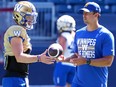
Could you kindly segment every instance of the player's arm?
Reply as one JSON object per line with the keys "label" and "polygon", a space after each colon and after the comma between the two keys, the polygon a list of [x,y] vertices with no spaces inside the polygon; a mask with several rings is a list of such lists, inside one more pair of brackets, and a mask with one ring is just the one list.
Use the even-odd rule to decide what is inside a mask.
{"label": "player's arm", "polygon": [[[105,55],[101,58],[93,59],[91,59],[91,61],[90,65],[95,66],[102,67],[107,66],[111,66],[114,59],[115,52],[114,45],[114,36],[111,34],[106,34],[105,37],[105,39],[103,39],[103,43],[102,54]],[[108,56],[105,56],[106,55]]]}
{"label": "player's arm", "polygon": [[102,58],[96,59],[87,59],[80,56],[77,57],[79,58],[74,58],[70,59],[70,62],[77,66],[85,64],[90,64],[88,65],[99,67],[103,67],[107,66],[107,67],[111,66],[112,63],[114,59],[114,56],[106,56]]}
{"label": "player's arm", "polygon": [[74,54],[67,58],[66,58],[62,55],[59,57],[57,61],[66,62],[70,62],[71,59],[77,59],[78,58],[78,54],[76,53],[74,53]]}
{"label": "player's arm", "polygon": [[58,43],[62,46],[63,50],[62,55],[57,58],[56,57],[56,61],[62,61],[60,62],[64,61],[64,51],[66,48],[66,38],[64,36],[60,35],[58,38]]}
{"label": "player's arm", "polygon": [[114,59],[114,56],[105,56],[105,57],[97,59],[91,59],[91,61],[90,65],[95,66],[101,67],[108,66],[108,67],[111,66]]}
{"label": "player's arm", "polygon": [[58,37],[58,42],[62,47],[64,51],[66,48],[66,38],[61,35]]}
{"label": "player's arm", "polygon": [[53,63],[54,59],[53,61],[52,58],[46,56],[46,52],[40,55],[31,55],[23,53],[23,46],[22,39],[19,37],[13,37],[11,40],[11,47],[14,54],[16,58],[17,62],[24,63],[28,63],[39,62],[37,61],[42,62],[48,64],[49,64]]}

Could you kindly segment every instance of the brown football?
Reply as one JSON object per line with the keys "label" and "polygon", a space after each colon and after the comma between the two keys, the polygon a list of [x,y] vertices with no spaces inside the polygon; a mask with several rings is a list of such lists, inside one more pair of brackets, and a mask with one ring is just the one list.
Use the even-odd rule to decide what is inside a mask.
{"label": "brown football", "polygon": [[48,54],[50,57],[57,58],[63,53],[63,49],[61,45],[57,43],[54,43],[50,45],[48,49]]}

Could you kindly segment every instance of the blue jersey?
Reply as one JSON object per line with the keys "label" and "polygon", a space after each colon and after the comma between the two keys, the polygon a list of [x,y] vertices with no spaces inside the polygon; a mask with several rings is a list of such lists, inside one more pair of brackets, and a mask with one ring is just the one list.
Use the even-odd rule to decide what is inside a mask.
{"label": "blue jersey", "polygon": [[[100,25],[99,28],[93,31],[87,31],[86,27],[83,28],[79,30],[78,29],[75,36],[74,45],[74,51],[85,58],[89,58],[94,59],[101,58],[105,56],[115,55],[114,48],[115,50],[114,43],[114,37],[112,33],[107,29],[104,27]],[[86,64],[84,65],[82,65],[78,66],[77,70],[77,74],[76,72],[73,82],[74,83],[75,83],[78,85],[73,87],[107,87],[108,71],[107,67],[97,67]]]}

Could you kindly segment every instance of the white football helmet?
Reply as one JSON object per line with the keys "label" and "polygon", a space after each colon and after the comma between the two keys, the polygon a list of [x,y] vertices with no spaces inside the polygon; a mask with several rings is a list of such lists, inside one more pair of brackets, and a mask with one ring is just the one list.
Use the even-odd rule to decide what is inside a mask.
{"label": "white football helmet", "polygon": [[59,18],[57,21],[57,30],[60,32],[67,31],[71,32],[69,31],[75,30],[76,24],[74,18],[68,15],[64,15],[60,17]]}
{"label": "white football helmet", "polygon": [[17,24],[24,27],[29,30],[32,29],[33,29],[33,24],[37,23],[36,22],[36,19],[38,15],[37,11],[36,13],[36,8],[35,7],[31,2],[25,1],[21,1],[17,3],[14,8],[13,14],[13,18]]}

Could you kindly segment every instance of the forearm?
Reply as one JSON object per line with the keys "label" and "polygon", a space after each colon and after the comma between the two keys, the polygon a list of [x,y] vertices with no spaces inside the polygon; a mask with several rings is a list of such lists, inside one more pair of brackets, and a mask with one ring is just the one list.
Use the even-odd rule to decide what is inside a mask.
{"label": "forearm", "polygon": [[78,58],[78,54],[74,53],[76,54],[74,54],[71,56],[67,58],[64,58],[66,59],[62,62],[70,62],[70,59],[74,58]]}
{"label": "forearm", "polygon": [[21,53],[23,54],[21,54],[17,56],[15,56],[17,61],[17,62],[24,63],[33,63],[38,61],[38,59],[37,55],[32,55]]}
{"label": "forearm", "polygon": [[105,57],[103,58],[95,59],[91,59],[91,61],[90,65],[100,67],[106,67],[104,66],[110,67],[113,61],[114,57]]}

